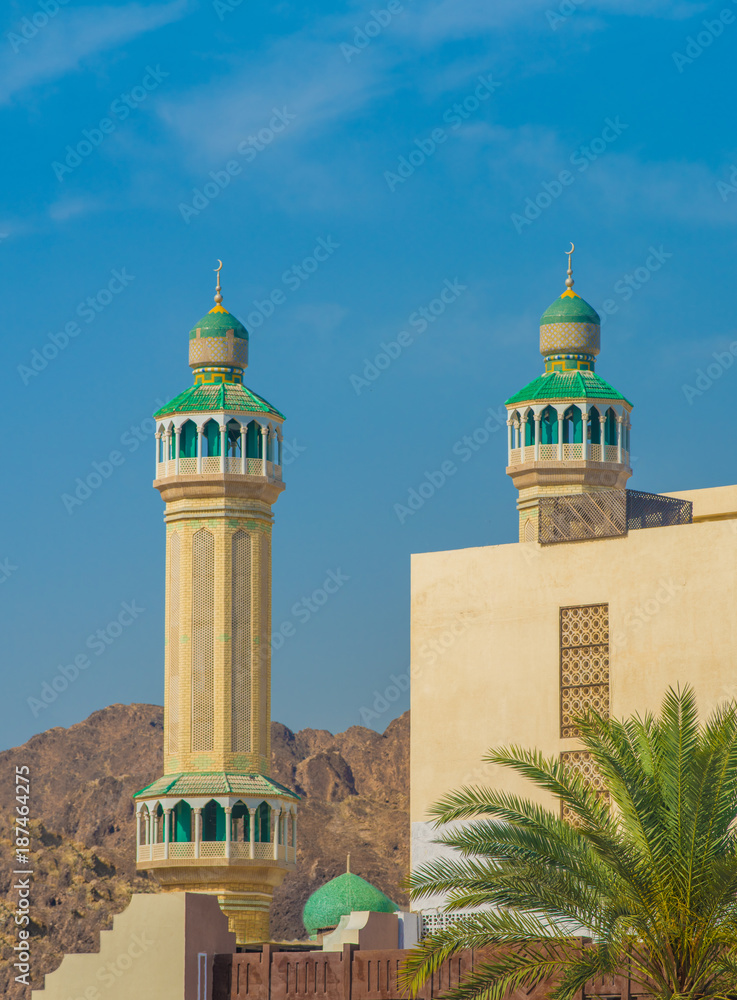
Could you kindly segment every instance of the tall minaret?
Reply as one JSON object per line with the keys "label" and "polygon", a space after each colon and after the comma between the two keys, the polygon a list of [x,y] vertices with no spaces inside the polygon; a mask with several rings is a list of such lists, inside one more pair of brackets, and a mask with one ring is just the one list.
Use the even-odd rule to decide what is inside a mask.
{"label": "tall minaret", "polygon": [[242,384],[248,361],[248,332],[222,305],[219,261],[215,306],[189,332],[189,363],[194,371],[194,384],[156,412],[156,486],[165,502],[166,570],[164,776],[136,794],[138,869],[152,869],[164,889],[216,893],[239,944],[269,940],[269,909],[274,889],[296,863],[296,794],[270,778],[270,638],[272,506],[282,491],[282,414]]}
{"label": "tall minaret", "polygon": [[629,465],[631,404],[595,372],[595,359],[600,349],[600,316],[573,289],[571,256],[576,247],[571,244],[565,290],[544,313],[540,322],[540,351],[545,361],[545,372],[507,400],[509,437],[507,473],[518,490],[519,538],[521,542],[538,540],[539,501],[544,497],[610,490],[623,490],[632,471]]}

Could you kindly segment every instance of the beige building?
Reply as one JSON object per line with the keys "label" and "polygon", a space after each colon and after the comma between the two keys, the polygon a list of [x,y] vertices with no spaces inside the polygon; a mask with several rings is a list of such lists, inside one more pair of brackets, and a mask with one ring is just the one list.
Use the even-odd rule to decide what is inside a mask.
{"label": "beige building", "polygon": [[[519,491],[520,541],[510,544],[414,555],[412,561],[411,837],[413,867],[440,854],[427,809],[449,790],[465,785],[491,784],[530,796],[535,792],[522,779],[483,763],[489,747],[515,744],[565,756],[572,766],[587,770],[570,717],[590,706],[619,717],[658,708],[669,685],[692,684],[704,713],[737,690],[737,485],[656,496],[624,489],[629,469],[630,403],[593,371],[599,344],[598,314],[573,292],[569,266],[568,288],[543,316],[540,341],[547,371],[507,402],[510,435],[507,473]],[[420,908],[430,909],[441,900],[428,900]]]}

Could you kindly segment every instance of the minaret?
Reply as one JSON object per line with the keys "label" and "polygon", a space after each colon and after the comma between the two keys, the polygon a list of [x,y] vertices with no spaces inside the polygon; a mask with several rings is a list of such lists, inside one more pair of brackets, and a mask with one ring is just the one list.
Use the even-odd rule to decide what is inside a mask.
{"label": "minaret", "polygon": [[216,893],[239,944],[269,940],[269,909],[274,889],[296,863],[296,794],[270,778],[270,636],[272,507],[282,491],[282,413],[242,384],[248,361],[248,332],[222,305],[219,261],[215,305],[189,332],[189,363],[194,372],[194,384],[156,412],[156,487],[165,503],[166,569],[164,776],[137,794],[137,868],[153,870],[164,889]]}
{"label": "minaret", "polygon": [[544,359],[545,372],[507,400],[509,437],[507,473],[518,490],[519,538],[521,542],[538,540],[539,500],[544,497],[601,491],[623,490],[632,471],[629,465],[631,404],[595,372],[595,361],[600,349],[600,316],[573,289],[571,258],[575,246],[571,244],[565,290],[542,315],[540,329],[540,351]]}

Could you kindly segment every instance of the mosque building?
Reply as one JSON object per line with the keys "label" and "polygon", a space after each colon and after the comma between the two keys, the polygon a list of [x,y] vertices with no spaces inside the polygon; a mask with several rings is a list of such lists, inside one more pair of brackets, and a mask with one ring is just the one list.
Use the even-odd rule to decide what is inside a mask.
{"label": "mosque building", "polygon": [[[580,746],[572,718],[590,708],[618,717],[658,710],[666,689],[679,683],[694,686],[703,714],[737,690],[737,487],[729,486],[659,495],[629,490],[632,403],[595,371],[600,345],[600,317],[574,290],[570,256],[565,290],[542,315],[539,342],[545,370],[506,401],[509,438],[506,470],[517,491],[519,542],[412,556],[411,609],[411,867],[443,855],[427,810],[447,792],[463,786],[488,784],[556,806],[517,775],[482,763],[489,747],[516,745],[558,756],[593,782],[598,780]],[[450,919],[436,910],[443,900],[439,896],[422,902],[429,928]]]}

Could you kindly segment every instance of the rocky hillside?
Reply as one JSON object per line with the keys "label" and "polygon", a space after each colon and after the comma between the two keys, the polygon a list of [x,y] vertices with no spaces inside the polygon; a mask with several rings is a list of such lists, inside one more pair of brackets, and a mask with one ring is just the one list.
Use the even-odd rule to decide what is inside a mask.
{"label": "rocky hillside", "polygon": [[[157,883],[135,872],[135,834],[131,794],[162,774],[163,709],[149,705],[114,705],[67,729],[55,728],[33,737],[24,746],[0,753],[0,928],[0,991],[3,996],[27,1000],[30,991],[13,981],[12,947],[17,941],[12,917],[17,894],[11,891],[14,867],[10,819],[14,814],[14,766],[27,764],[32,778],[31,800],[33,869],[31,917],[33,988],[42,988],[44,974],[57,967],[64,953],[95,951],[100,930],[111,926],[113,915],[125,908],[132,892],[156,892]],[[278,723],[272,723],[273,777],[301,793],[297,867],[277,892],[272,910],[272,938],[283,940],[302,938],[301,910],[310,892],[345,869],[346,854],[351,853],[351,869],[371,881],[399,903],[407,902],[399,885],[408,868],[409,712],[392,722],[383,735],[358,726],[338,735],[308,729],[295,733]]]}

